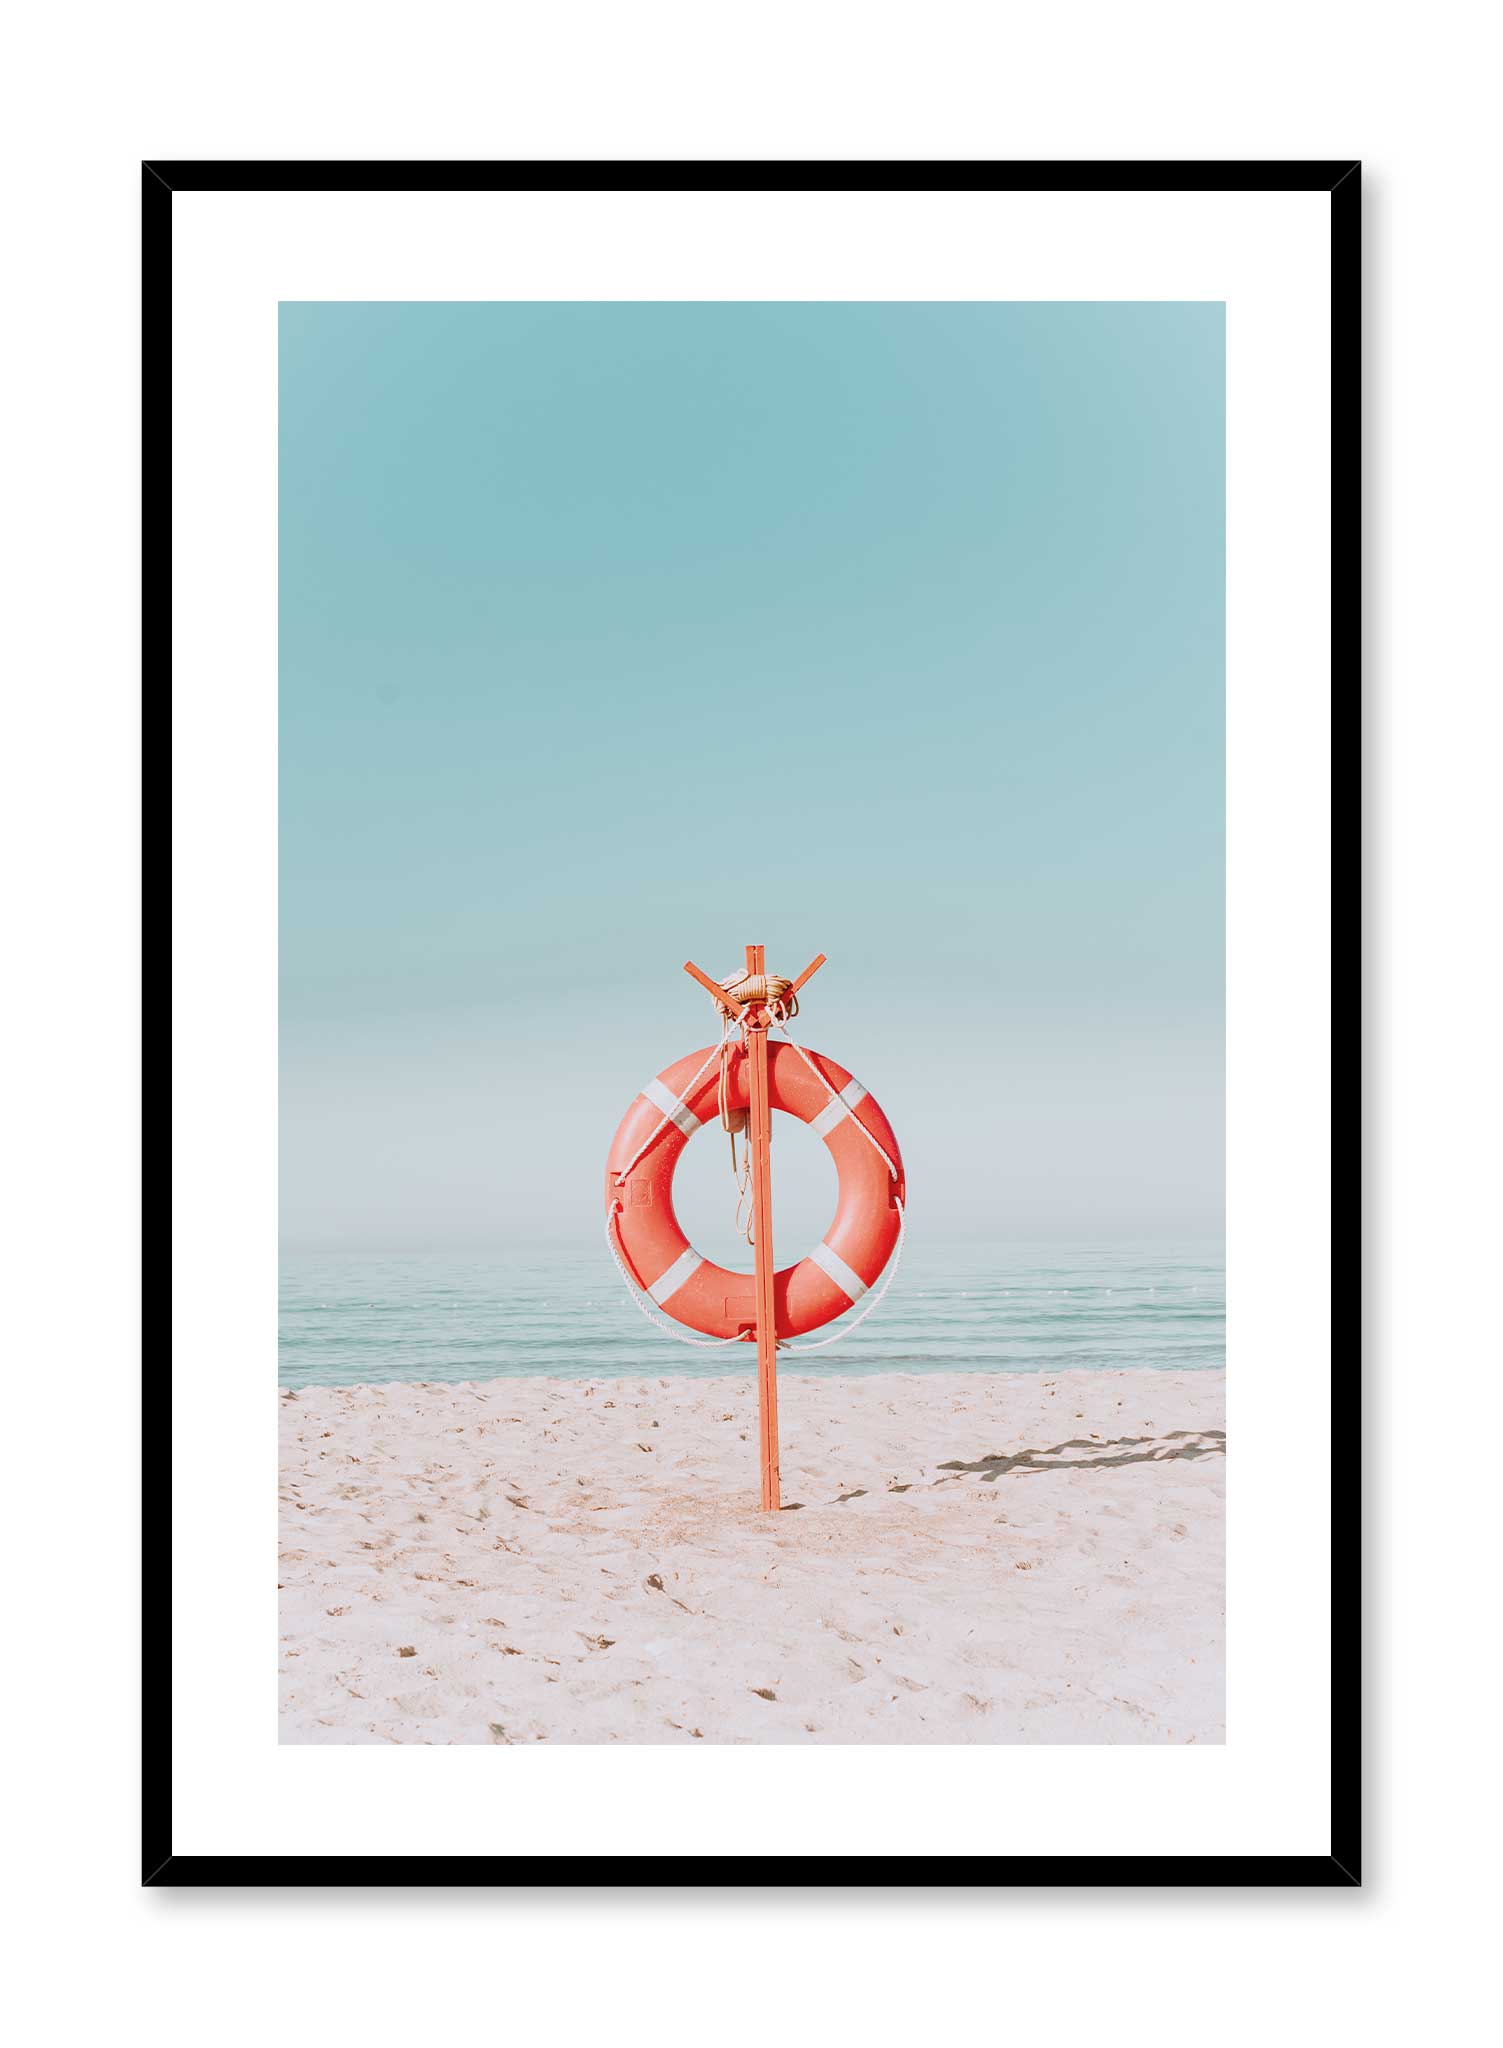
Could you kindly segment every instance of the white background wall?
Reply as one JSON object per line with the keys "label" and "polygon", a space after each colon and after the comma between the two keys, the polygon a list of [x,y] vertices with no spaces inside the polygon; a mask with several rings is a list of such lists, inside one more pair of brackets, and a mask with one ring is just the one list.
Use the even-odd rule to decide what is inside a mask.
{"label": "white background wall", "polygon": [[[40,2006],[28,2039],[96,2038],[135,2025],[159,2041],[404,2040],[448,2032],[764,2041],[948,2031],[1096,2042],[1316,2040],[1341,2027],[1466,2037],[1487,1984],[1496,1578],[1488,1426],[1496,1418],[1497,864],[1496,176],[1483,148],[1493,123],[1478,9],[1443,3],[1404,21],[1353,5],[1069,7],[789,5],[339,6],[266,2],[253,9],[150,5],[32,13],[10,37],[6,72],[8,486],[4,495],[8,704],[0,789],[8,929],[5,1403],[8,1828],[9,1928]],[[1364,1893],[767,1896],[147,1893],[136,1889],[136,1089],[137,159],[148,156],[1261,157],[1363,155],[1367,182],[1371,1111],[1369,1880]]]}

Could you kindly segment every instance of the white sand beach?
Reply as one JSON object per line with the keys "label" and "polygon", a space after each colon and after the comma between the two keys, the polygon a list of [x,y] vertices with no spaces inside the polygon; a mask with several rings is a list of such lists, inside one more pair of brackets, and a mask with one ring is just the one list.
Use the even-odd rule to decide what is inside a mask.
{"label": "white sand beach", "polygon": [[280,1668],[283,1741],[297,1743],[808,1743],[1215,1743],[1224,1740],[1223,1661],[1224,1372],[779,1376],[784,1512],[759,1513],[755,1386],[751,1377],[575,1381],[532,1379],[302,1389],[281,1396]]}

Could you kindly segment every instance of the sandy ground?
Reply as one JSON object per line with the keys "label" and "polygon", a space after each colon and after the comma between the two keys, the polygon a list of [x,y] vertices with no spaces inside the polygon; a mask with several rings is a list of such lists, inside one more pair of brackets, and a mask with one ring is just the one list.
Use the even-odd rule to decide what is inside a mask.
{"label": "sandy ground", "polygon": [[755,1388],[751,1379],[545,1380],[313,1389],[281,1394],[281,1739],[295,1743],[732,1742],[1222,1742],[1223,1720],[1224,1373],[1124,1372],[780,1377],[784,1512],[758,1513]]}

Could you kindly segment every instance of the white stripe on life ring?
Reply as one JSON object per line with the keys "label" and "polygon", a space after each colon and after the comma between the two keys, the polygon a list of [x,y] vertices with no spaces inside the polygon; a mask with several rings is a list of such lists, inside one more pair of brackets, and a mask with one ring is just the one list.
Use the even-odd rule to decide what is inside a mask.
{"label": "white stripe on life ring", "polygon": [[827,1243],[820,1241],[809,1256],[849,1297],[853,1304],[868,1291],[868,1286]]}
{"label": "white stripe on life ring", "polygon": [[673,1264],[647,1291],[656,1304],[661,1307],[668,1299],[687,1283],[703,1262],[701,1255],[691,1246],[685,1250]]}
{"label": "white stripe on life ring", "polygon": [[811,1121],[810,1128],[823,1139],[868,1093],[859,1082],[852,1078],[838,1094],[829,1100],[824,1110]]}
{"label": "white stripe on life ring", "polygon": [[643,1095],[650,1101],[687,1136],[692,1136],[701,1126],[701,1120],[691,1112],[679,1098],[675,1097],[660,1079],[656,1077],[642,1089]]}

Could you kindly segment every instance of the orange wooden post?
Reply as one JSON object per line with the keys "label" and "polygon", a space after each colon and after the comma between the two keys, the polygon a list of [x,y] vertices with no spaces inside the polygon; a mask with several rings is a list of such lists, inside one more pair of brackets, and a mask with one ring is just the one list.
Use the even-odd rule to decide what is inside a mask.
{"label": "orange wooden post", "polygon": [[[750,1098],[750,1130],[752,1173],[762,1510],[775,1511],[780,1508],[779,1438],[777,1409],[776,1346],[770,1152],[771,1120],[768,1077],[767,1012],[762,1005],[752,1005],[747,1021]],[[765,974],[764,947],[746,946],[747,975]]]}
{"label": "orange wooden post", "polygon": [[[742,1020],[748,1063],[750,1105],[749,1132],[752,1177],[761,1480],[761,1505],[764,1511],[777,1511],[781,1506],[776,1368],[776,1341],[770,1156],[771,1116],[768,1070],[767,1032],[771,1018],[763,1000],[739,1001],[690,960],[684,968],[735,1019]],[[765,948],[748,944],[745,950],[745,975],[765,976]],[[794,995],[826,961],[821,952],[788,988]]]}

